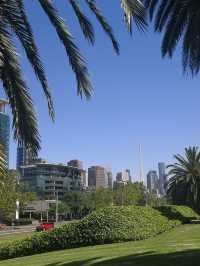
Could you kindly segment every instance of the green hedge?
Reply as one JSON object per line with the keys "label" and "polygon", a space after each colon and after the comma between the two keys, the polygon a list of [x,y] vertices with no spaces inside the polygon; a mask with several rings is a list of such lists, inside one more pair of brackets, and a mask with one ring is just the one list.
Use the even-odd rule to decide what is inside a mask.
{"label": "green hedge", "polygon": [[[165,211],[161,211],[148,207],[131,206],[129,207],[111,207],[99,210],[92,213],[82,220],[78,222],[68,224],[48,232],[42,232],[20,241],[15,241],[0,247],[0,259],[4,259],[35,254],[54,250],[106,243],[110,243],[133,240],[139,240],[148,238],[169,230],[174,227],[183,223],[183,219],[176,218],[169,215],[163,215]],[[184,207],[178,208],[180,213],[184,216]],[[174,209],[175,207],[167,206],[168,214],[170,208]],[[187,217],[189,212],[188,210],[185,212]]]}
{"label": "green hedge", "polygon": [[171,205],[167,205],[165,206],[161,206],[156,208],[161,214],[167,217],[169,218],[167,219],[173,220],[173,219],[182,221],[182,223],[188,223],[192,220],[199,219],[199,215],[192,209],[191,208],[186,206]]}

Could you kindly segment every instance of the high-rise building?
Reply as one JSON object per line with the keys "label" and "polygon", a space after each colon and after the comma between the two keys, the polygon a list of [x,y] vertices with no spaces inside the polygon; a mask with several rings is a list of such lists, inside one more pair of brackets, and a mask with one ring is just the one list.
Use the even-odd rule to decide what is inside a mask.
{"label": "high-rise building", "polygon": [[75,167],[79,169],[83,169],[83,162],[79,160],[75,159],[73,160],[71,160],[67,163],[69,167],[70,166]]}
{"label": "high-rise building", "polygon": [[8,105],[8,101],[3,99],[0,99],[0,141],[4,147],[5,151],[5,156],[7,167],[9,166],[9,146],[10,128],[10,120],[9,116],[6,111],[6,106]]}
{"label": "high-rise building", "polygon": [[158,163],[159,179],[159,193],[162,195],[166,194],[165,193],[165,188],[167,181],[166,168],[165,163],[161,162]]}
{"label": "high-rise building", "polygon": [[113,187],[113,175],[111,170],[107,170],[108,184],[108,188],[112,189]]}
{"label": "high-rise building", "polygon": [[147,177],[147,189],[151,192],[156,194],[158,193],[159,185],[158,176],[156,171],[154,170],[152,170],[148,172]]}
{"label": "high-rise building", "polygon": [[95,189],[102,188],[108,188],[108,177],[107,172],[105,168],[101,166],[93,166],[88,169],[88,184],[89,188]]}
{"label": "high-rise building", "polygon": [[17,169],[20,173],[22,169],[21,167],[24,166],[31,164],[34,159],[34,157],[31,151],[28,149],[22,144],[17,147]]}
{"label": "high-rise building", "polygon": [[126,169],[126,172],[128,173],[129,179],[129,181],[131,184],[132,180],[130,169]]}
{"label": "high-rise building", "polygon": [[116,176],[116,181],[119,182],[128,183],[129,181],[129,173],[126,171],[122,171],[124,172],[118,172]]}

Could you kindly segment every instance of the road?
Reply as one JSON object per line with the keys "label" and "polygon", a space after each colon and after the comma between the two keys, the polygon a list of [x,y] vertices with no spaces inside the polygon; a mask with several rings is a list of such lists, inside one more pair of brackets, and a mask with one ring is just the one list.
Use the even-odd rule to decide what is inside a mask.
{"label": "road", "polygon": [[7,229],[0,230],[0,237],[2,236],[3,238],[3,236],[16,234],[27,233],[35,231],[35,226],[31,225],[27,225],[29,226],[13,226],[15,227],[9,226],[5,228]]}

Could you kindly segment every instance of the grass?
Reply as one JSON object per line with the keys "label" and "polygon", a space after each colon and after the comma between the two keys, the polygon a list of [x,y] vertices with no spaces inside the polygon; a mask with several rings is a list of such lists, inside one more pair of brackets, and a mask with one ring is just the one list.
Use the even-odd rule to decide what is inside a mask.
{"label": "grass", "polygon": [[200,262],[200,225],[185,225],[174,229],[170,232],[165,233],[153,238],[147,240],[135,242],[130,242],[115,244],[103,245],[73,249],[53,252],[31,256],[8,260],[0,262],[0,266],[68,266],[125,266],[171,266],[198,266]]}
{"label": "grass", "polygon": [[3,243],[9,242],[15,240],[19,240],[31,235],[32,234],[34,233],[31,232],[23,233],[19,232],[21,233],[18,233],[10,235],[11,234],[5,235],[0,235],[0,245]]}

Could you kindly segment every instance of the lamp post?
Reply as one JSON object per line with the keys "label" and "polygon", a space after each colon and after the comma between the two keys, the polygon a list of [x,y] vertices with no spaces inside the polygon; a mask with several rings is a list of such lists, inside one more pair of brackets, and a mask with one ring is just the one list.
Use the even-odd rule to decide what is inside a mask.
{"label": "lamp post", "polygon": [[58,221],[58,191],[56,191],[56,224]]}
{"label": "lamp post", "polygon": [[16,212],[15,219],[18,220],[19,220],[19,200],[16,200]]}

